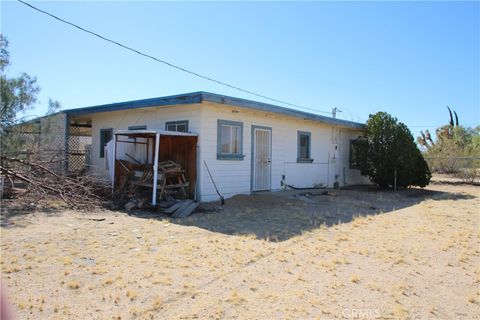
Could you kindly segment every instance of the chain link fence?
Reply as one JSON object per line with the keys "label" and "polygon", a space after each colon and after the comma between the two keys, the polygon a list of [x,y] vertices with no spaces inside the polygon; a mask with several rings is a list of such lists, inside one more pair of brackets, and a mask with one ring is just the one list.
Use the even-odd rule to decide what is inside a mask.
{"label": "chain link fence", "polygon": [[91,163],[91,152],[90,154],[92,140],[91,131],[91,127],[83,125],[79,125],[71,124],[69,128],[68,139],[68,152],[67,156],[68,166],[68,171],[73,172],[77,172],[83,170],[89,170]]}
{"label": "chain link fence", "polygon": [[425,159],[427,162],[432,173],[437,173],[450,174],[456,177],[461,179],[466,182],[473,182],[480,179],[480,157],[426,157]]}
{"label": "chain link fence", "polygon": [[91,125],[70,123],[65,114],[60,113],[56,115],[40,118],[34,121],[14,126],[2,132],[2,156],[13,158],[18,158],[28,162],[33,161],[38,161],[49,167],[52,170],[60,174],[66,173],[85,172],[89,170],[91,161],[90,152],[92,140],[91,131]]}

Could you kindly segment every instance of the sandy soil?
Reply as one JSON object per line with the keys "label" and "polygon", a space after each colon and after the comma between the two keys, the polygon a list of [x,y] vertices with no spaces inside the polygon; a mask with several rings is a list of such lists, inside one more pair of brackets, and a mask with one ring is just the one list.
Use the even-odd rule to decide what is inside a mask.
{"label": "sandy soil", "polygon": [[1,271],[3,284],[7,286],[10,301],[18,319],[233,319],[387,319],[480,319],[480,239],[479,234],[480,212],[480,187],[450,183],[444,184],[435,183],[425,190],[411,190],[394,193],[367,189],[341,190],[322,195],[317,192],[290,192],[239,196],[229,200],[223,210],[216,210],[216,205],[203,206],[203,212],[182,220],[106,211],[85,213],[67,211],[24,215],[9,218],[1,229]]}

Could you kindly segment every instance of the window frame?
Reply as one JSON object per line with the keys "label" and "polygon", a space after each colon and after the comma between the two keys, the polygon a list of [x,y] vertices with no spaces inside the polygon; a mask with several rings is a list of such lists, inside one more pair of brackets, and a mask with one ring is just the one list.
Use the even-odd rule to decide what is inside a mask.
{"label": "window frame", "polygon": [[[349,147],[350,145],[349,152],[349,169],[354,170],[360,170],[360,168],[359,164],[355,162],[354,156],[354,152],[352,152],[354,149],[354,144],[356,140],[357,139],[350,139]],[[355,154],[355,158],[359,158],[356,156]]]}
{"label": "window frame", "polygon": [[[113,139],[113,128],[103,128],[105,129],[100,129],[100,145],[99,156],[100,158],[104,158],[105,156],[104,148],[108,142]],[[112,138],[108,141],[105,141],[105,137],[104,134],[107,132],[110,132],[111,137]]]}
{"label": "window frame", "polygon": [[[166,131],[179,132],[189,132],[189,121],[187,120],[179,120],[177,121],[167,121],[165,124],[165,129]],[[174,130],[176,131],[168,130],[168,126],[171,125],[175,125],[177,129],[178,125],[182,125],[181,124],[185,125],[186,130],[184,131],[180,131]]]}
{"label": "window frame", "polygon": [[[217,122],[217,160],[243,160],[245,156],[243,153],[243,122],[239,122],[227,120],[218,119]],[[240,128],[239,139],[239,149],[238,153],[221,153],[221,126],[234,126]]]}
{"label": "window frame", "polygon": [[[311,132],[303,131],[298,130],[300,131],[297,131],[297,163],[311,163],[314,161],[311,157],[311,144],[312,146]],[[303,136],[307,136],[308,138],[308,157],[306,158],[302,158],[301,156],[300,145],[301,137]]]}
{"label": "window frame", "polygon": [[135,125],[134,126],[130,126],[129,125],[128,130],[145,130],[147,129],[147,125]]}

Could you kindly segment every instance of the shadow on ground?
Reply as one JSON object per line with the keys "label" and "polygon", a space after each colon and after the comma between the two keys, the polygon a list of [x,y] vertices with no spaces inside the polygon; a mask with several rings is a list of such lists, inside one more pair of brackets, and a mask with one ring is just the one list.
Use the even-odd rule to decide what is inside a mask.
{"label": "shadow on ground", "polygon": [[429,183],[432,185],[443,185],[462,186],[480,186],[480,182],[473,181],[469,182],[460,180],[449,180],[443,179],[445,180],[434,180]]}
{"label": "shadow on ground", "polygon": [[[138,211],[128,212],[130,216],[147,219],[168,219],[173,223],[185,226],[193,226],[228,235],[246,235],[270,241],[284,241],[293,237],[318,228],[323,225],[328,227],[342,223],[348,223],[358,216],[367,216],[388,213],[392,211],[412,206],[429,199],[438,201],[447,200],[465,200],[475,198],[470,194],[421,189],[411,189],[394,192],[390,191],[380,190],[372,186],[357,186],[336,190],[301,190],[261,193],[256,193],[252,195],[239,195],[226,200],[226,204],[221,208],[219,202],[201,204],[198,211],[190,217],[183,219],[172,219],[168,216],[154,211]],[[22,227],[27,221],[22,224],[14,223],[10,221],[13,217],[27,215],[33,212],[41,212],[53,217],[63,212],[66,208],[53,206],[28,208],[16,207],[14,198],[10,203],[2,202],[1,227]]]}
{"label": "shadow on ground", "polygon": [[382,214],[414,205],[428,199],[439,200],[458,200],[475,198],[470,195],[462,193],[456,193],[419,189],[411,189],[394,192],[378,190],[373,187],[362,186],[339,190],[329,190],[328,193],[320,190],[308,191],[290,191],[236,196],[227,200],[223,210],[218,210],[220,204],[216,203],[202,204],[199,212],[185,219],[172,220],[172,223],[188,226],[194,226],[229,235],[251,235],[258,239],[263,239],[271,241],[282,241],[317,228],[324,224],[329,227],[333,225],[352,221],[354,217]]}
{"label": "shadow on ground", "polygon": [[24,226],[26,224],[16,224],[11,222],[12,219],[16,217],[27,216],[34,213],[39,212],[54,216],[64,211],[67,207],[58,205],[58,203],[49,203],[37,202],[25,203],[24,201],[20,201],[17,199],[13,198],[11,199],[1,199],[0,216],[0,226],[3,228]]}

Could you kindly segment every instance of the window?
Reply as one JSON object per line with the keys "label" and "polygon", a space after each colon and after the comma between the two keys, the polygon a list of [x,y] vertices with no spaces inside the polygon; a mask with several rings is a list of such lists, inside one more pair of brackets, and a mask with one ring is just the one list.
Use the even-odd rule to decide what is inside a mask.
{"label": "window", "polygon": [[110,129],[100,129],[100,158],[104,158],[104,149],[106,145],[113,137],[113,129],[109,128]]}
{"label": "window", "polygon": [[360,169],[361,165],[359,164],[367,162],[366,161],[366,153],[361,151],[366,149],[365,148],[365,140],[360,137],[359,138],[354,140],[350,140],[350,144],[349,165],[350,169]]}
{"label": "window", "polygon": [[223,120],[218,120],[217,125],[217,159],[236,160],[243,160],[244,156],[243,153],[243,123]]}
{"label": "window", "polygon": [[297,152],[297,162],[304,162],[309,163],[313,162],[313,159],[311,159],[311,133],[309,132],[298,131],[297,136],[297,145],[298,143]]}
{"label": "window", "polygon": [[147,128],[147,126],[145,125],[137,125],[133,126],[129,126],[128,129],[129,130],[146,130]]}
{"label": "window", "polygon": [[166,122],[165,129],[168,131],[187,132],[188,132],[188,120],[184,120],[180,121],[174,121]]}

